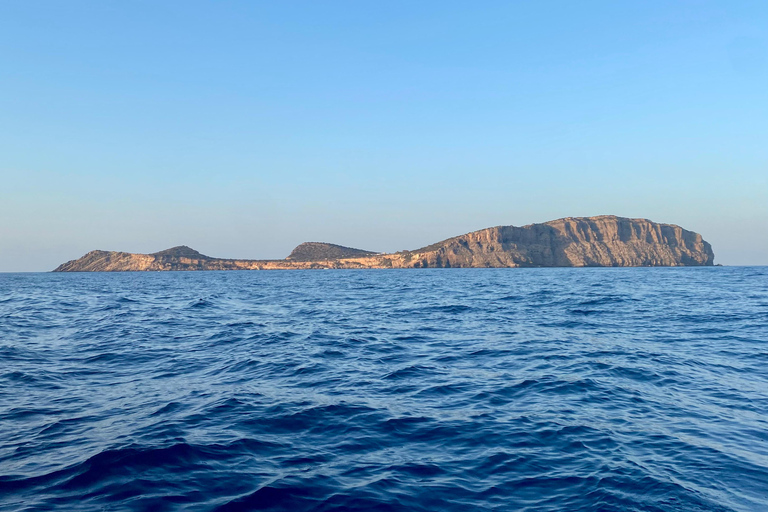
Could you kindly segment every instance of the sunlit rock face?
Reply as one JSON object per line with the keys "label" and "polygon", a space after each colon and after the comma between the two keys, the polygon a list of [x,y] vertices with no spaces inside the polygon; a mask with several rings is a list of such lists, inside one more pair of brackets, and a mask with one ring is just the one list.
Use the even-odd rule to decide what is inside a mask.
{"label": "sunlit rock face", "polygon": [[619,266],[653,266],[712,265],[714,260],[712,248],[699,234],[674,225],[660,224],[644,219],[631,219],[612,216],[565,218],[541,224],[534,224],[522,227],[502,226],[484,229],[444,241],[411,253],[418,260],[413,264],[424,267],[522,267]]}
{"label": "sunlit rock face", "polygon": [[125,271],[291,269],[334,268],[428,268],[465,267],[574,267],[597,266],[603,267],[672,266],[706,266],[715,264],[711,246],[699,234],[674,225],[656,223],[646,219],[632,219],[613,216],[567,218],[520,227],[501,226],[484,229],[445,240],[417,250],[388,254],[382,254],[325,243],[310,242],[299,245],[285,260],[234,260],[208,257],[186,246],[176,247],[152,254],[139,254],[105,251],[91,251],[81,258],[61,265],[54,271]]}

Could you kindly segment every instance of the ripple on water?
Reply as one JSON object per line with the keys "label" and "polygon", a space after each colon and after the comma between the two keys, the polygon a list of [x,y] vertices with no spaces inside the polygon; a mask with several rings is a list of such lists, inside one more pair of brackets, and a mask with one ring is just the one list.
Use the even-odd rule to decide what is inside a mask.
{"label": "ripple on water", "polygon": [[768,511],[768,286],[768,268],[721,268],[689,269],[457,269],[409,271],[227,272],[120,274],[0,274],[0,507],[4,510],[371,510],[375,511],[496,510]]}

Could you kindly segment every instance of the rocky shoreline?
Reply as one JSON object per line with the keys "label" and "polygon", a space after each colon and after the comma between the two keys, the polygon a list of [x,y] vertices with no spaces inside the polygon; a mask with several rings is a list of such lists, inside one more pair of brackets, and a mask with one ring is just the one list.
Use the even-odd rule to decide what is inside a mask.
{"label": "rocky shoreline", "polygon": [[299,245],[285,260],[246,260],[215,258],[204,255],[184,245],[151,254],[140,254],[110,251],[92,251],[80,258],[60,265],[53,272],[222,270],[312,269],[333,268],[500,268],[525,267],[629,267],[652,266],[710,266],[714,264],[714,254],[710,245],[699,234],[671,224],[656,223],[646,219],[633,219],[607,215],[592,217],[572,217],[526,226],[499,226],[480,230],[452,238],[415,250],[384,254],[320,242],[309,242]]}

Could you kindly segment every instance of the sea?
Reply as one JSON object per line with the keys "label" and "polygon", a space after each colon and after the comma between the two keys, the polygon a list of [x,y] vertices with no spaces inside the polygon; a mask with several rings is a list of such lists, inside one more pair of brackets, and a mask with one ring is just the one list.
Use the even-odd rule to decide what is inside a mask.
{"label": "sea", "polygon": [[704,267],[700,268],[569,268],[261,271],[127,273],[0,273],[0,510],[7,511],[537,511],[768,511],[768,267]]}

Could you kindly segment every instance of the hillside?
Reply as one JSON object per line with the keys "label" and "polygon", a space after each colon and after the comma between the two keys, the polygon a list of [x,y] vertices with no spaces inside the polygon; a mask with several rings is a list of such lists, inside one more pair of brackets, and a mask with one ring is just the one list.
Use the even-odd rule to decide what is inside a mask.
{"label": "hillside", "polygon": [[444,240],[417,250],[388,254],[381,254],[327,243],[311,242],[299,244],[285,260],[242,260],[211,258],[185,246],[181,246],[150,254],[103,251],[93,251],[76,260],[62,264],[54,271],[154,271],[177,270],[239,270],[333,268],[421,268],[474,267],[565,267],[710,266],[715,262],[711,246],[699,234],[671,224],[659,224],[646,219],[632,219],[607,215],[592,217],[572,217],[520,227],[500,226],[480,230]]}
{"label": "hillside", "polygon": [[318,242],[305,242],[295,248],[286,259],[294,261],[316,261],[327,260],[362,257],[374,255],[376,253],[368,251],[346,247],[334,244]]}

